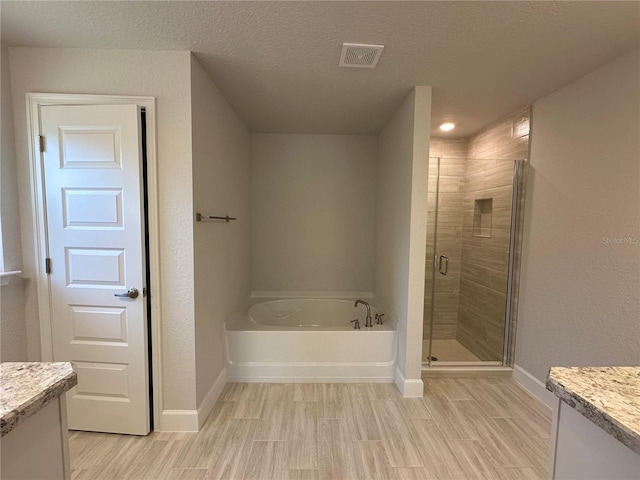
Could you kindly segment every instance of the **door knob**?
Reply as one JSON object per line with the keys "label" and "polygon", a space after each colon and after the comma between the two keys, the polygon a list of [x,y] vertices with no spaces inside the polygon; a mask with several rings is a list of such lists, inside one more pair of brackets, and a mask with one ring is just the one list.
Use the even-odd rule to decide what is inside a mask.
{"label": "door knob", "polygon": [[139,296],[139,291],[135,288],[131,288],[125,293],[118,294],[114,294],[114,296],[119,297],[123,297],[135,299]]}

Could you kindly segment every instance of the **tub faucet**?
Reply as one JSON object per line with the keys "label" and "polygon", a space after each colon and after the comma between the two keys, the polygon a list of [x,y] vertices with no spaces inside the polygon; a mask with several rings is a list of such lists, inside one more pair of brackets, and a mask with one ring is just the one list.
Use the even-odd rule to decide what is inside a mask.
{"label": "tub faucet", "polygon": [[372,327],[371,308],[369,303],[365,301],[359,299],[355,301],[354,307],[356,307],[360,304],[362,304],[366,307],[367,311],[367,313],[365,323],[365,327],[367,328]]}

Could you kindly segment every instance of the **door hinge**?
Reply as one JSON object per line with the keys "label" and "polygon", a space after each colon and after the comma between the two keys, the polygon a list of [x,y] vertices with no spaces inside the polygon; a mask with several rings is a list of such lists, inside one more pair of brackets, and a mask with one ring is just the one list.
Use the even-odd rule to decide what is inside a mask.
{"label": "door hinge", "polygon": [[45,137],[42,135],[38,135],[39,141],[39,149],[41,153],[45,152]]}
{"label": "door hinge", "polygon": [[46,274],[51,274],[51,260],[50,258],[46,258],[45,261],[45,268]]}

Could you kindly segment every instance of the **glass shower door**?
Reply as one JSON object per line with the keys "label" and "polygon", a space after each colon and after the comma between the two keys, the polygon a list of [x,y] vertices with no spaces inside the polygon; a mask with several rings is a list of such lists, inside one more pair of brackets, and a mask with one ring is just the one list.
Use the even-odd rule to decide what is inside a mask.
{"label": "glass shower door", "polygon": [[430,158],[427,236],[427,259],[425,271],[425,303],[423,355],[423,364],[428,366],[487,365],[507,365],[511,332],[511,319],[517,292],[518,255],[520,214],[522,210],[522,161],[454,158]]}
{"label": "glass shower door", "polygon": [[422,363],[431,366],[431,362],[438,359],[431,355],[433,344],[432,346],[435,308],[434,301],[435,263],[437,247],[438,206],[440,171],[440,158],[429,158],[429,165],[428,193],[427,208],[427,231],[425,281],[424,308],[423,343]]}

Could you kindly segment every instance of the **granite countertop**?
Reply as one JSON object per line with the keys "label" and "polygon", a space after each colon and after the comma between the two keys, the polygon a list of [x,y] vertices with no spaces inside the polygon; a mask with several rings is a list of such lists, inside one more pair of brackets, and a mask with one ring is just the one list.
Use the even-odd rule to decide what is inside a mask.
{"label": "granite countertop", "polygon": [[617,439],[636,453],[640,454],[640,367],[574,367],[570,368],[552,367],[545,386],[565,403],[573,408]]}
{"label": "granite countertop", "polygon": [[6,435],[27,418],[35,414],[77,384],[77,376],[69,362],[50,363],[46,362],[8,362],[0,364],[0,419],[1,436]]}

